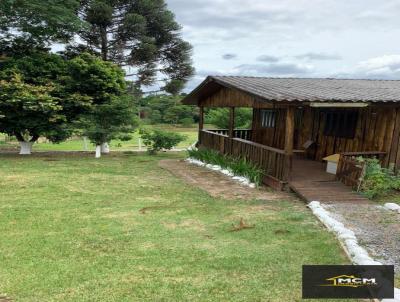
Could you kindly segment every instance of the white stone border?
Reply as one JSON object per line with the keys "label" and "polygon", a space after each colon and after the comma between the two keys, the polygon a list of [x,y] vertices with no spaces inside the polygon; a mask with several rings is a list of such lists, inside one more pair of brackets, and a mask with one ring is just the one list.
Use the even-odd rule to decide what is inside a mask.
{"label": "white stone border", "polygon": [[395,203],[386,203],[384,206],[385,209],[389,210],[394,211],[400,214],[400,205],[399,205]]}
{"label": "white stone border", "polygon": [[[312,211],[315,216],[331,231],[335,233],[348,256],[354,264],[363,265],[382,265],[382,263],[376,261],[371,258],[366,250],[359,245],[356,237],[353,231],[348,229],[340,222],[333,218],[327,210],[323,208],[320,202],[316,201],[313,201],[307,205]],[[381,301],[388,302],[400,302],[400,289],[395,288],[395,299],[385,299]]]}
{"label": "white stone border", "polygon": [[240,183],[245,186],[247,186],[251,188],[256,188],[256,184],[251,182],[248,178],[241,176],[235,176],[233,172],[228,169],[225,169],[217,165],[213,165],[205,163],[199,160],[192,158],[187,158],[185,161],[191,164],[207,168],[211,170],[219,172],[225,175],[230,177],[234,180]]}

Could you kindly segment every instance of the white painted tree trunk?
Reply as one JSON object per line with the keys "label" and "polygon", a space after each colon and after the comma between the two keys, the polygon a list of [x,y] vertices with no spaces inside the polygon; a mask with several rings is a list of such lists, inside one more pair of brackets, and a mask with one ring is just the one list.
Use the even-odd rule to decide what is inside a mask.
{"label": "white painted tree trunk", "polygon": [[101,147],[101,153],[106,154],[110,153],[110,151],[109,146],[107,142],[106,142],[102,144]]}
{"label": "white painted tree trunk", "polygon": [[139,147],[139,151],[142,151],[142,142],[141,138],[138,139]]}
{"label": "white painted tree trunk", "polygon": [[85,135],[83,138],[83,143],[84,151],[88,151],[88,147],[87,138]]}
{"label": "white painted tree trunk", "polygon": [[32,151],[33,142],[29,142],[21,141],[19,142],[20,146],[20,155],[30,155]]}
{"label": "white painted tree trunk", "polygon": [[101,145],[97,145],[96,147],[96,151],[95,158],[100,158],[101,156]]}

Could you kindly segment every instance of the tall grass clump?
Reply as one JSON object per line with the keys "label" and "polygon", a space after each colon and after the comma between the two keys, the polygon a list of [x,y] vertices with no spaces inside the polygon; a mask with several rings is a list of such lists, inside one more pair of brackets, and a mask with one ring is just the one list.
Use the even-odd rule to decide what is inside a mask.
{"label": "tall grass clump", "polygon": [[231,171],[235,176],[240,176],[248,178],[251,182],[257,185],[261,185],[264,174],[264,171],[257,165],[251,162],[244,158],[236,158],[229,156],[220,154],[219,152],[212,150],[199,148],[201,149],[196,149],[188,150],[189,157],[199,160],[207,164],[217,165],[224,169]]}

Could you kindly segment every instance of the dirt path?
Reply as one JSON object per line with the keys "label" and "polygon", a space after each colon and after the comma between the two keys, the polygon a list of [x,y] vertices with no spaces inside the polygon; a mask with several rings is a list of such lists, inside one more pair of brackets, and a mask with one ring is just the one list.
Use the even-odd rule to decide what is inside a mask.
{"label": "dirt path", "polygon": [[265,187],[253,189],[245,186],[220,173],[205,168],[192,165],[182,160],[163,160],[159,162],[159,166],[169,171],[174,175],[182,179],[186,182],[202,189],[214,197],[221,197],[227,199],[242,199],[246,200],[253,199],[270,201],[273,200],[292,200],[296,199],[293,195],[282,192],[275,192]]}
{"label": "dirt path", "polygon": [[400,274],[400,214],[387,210],[382,207],[371,202],[370,204],[348,204],[338,203],[323,206],[334,215],[336,219],[340,221],[348,228],[354,232],[360,244],[367,249],[371,257],[385,264],[394,264],[396,272]]}

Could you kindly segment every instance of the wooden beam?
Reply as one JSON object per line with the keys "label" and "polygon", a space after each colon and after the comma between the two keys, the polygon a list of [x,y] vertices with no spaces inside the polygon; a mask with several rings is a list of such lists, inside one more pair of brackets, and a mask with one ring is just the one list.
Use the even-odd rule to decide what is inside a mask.
{"label": "wooden beam", "polygon": [[200,107],[199,118],[199,129],[200,131],[204,129],[204,107],[202,106]]}
{"label": "wooden beam", "polygon": [[199,128],[198,139],[198,143],[200,146],[203,142],[202,141],[202,132],[204,129],[204,107],[202,106],[200,106],[199,117]]}
{"label": "wooden beam", "polygon": [[285,156],[286,154],[284,170],[285,169],[284,173],[285,181],[289,180],[290,172],[291,172],[293,155],[294,135],[294,115],[295,107],[288,107],[286,110],[286,117],[285,138]]}
{"label": "wooden beam", "polygon": [[321,102],[313,102],[309,104],[311,106],[309,107],[320,108],[364,108],[369,106],[369,103],[362,102],[356,103],[358,102],[345,103],[340,102],[342,103],[335,102],[337,103]]}
{"label": "wooden beam", "polygon": [[230,138],[233,138],[234,131],[235,125],[235,107],[230,107],[230,113],[229,126],[229,130],[228,134]]}

